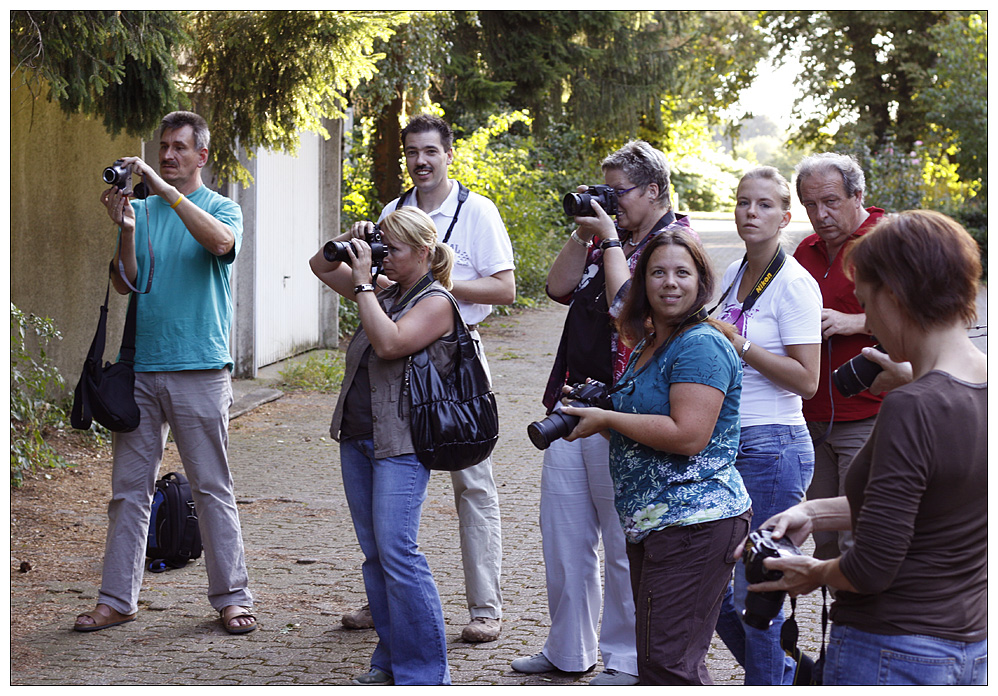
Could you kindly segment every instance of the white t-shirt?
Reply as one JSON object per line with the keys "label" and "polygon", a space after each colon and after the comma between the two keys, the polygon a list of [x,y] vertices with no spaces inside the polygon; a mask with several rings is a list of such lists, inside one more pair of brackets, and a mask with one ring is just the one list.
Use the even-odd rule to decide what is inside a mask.
{"label": "white t-shirt", "polygon": [[[455,262],[451,279],[460,281],[473,280],[494,275],[498,272],[515,268],[512,246],[507,231],[496,206],[490,199],[470,191],[469,196],[461,207],[456,224],[447,243],[455,253]],[[438,229],[438,239],[442,241],[457,211],[459,187],[456,180],[452,180],[451,192],[439,208],[428,213]],[[469,325],[479,324],[492,312],[492,305],[462,302],[458,299],[458,307],[465,322]],[[379,221],[395,210],[399,199],[395,199],[385,206],[380,216]],[[416,206],[416,190],[402,204]]]}
{"label": "white t-shirt", "polygon": [[[726,289],[734,282],[729,293],[723,300],[717,319],[731,323],[753,344],[781,356],[787,355],[785,345],[821,344],[821,317],[822,299],[816,280],[789,254],[784,265],[744,317],[741,312],[742,305],[736,299],[737,289],[744,271],[739,269],[741,261],[735,261],[727,269],[722,279],[721,288]],[[791,391],[781,388],[743,361],[743,375],[740,414],[742,427],[771,424],[792,425],[806,424],[802,412],[802,398]]]}

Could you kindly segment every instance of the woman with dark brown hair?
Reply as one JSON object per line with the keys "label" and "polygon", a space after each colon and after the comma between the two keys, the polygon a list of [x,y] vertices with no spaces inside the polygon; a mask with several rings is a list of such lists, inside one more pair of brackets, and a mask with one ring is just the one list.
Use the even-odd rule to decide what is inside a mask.
{"label": "woman with dark brown hair", "polygon": [[564,412],[581,419],[567,440],[603,433],[610,437],[610,467],[617,510],[627,539],[632,589],[637,612],[636,633],[640,684],[712,684],[705,661],[724,591],[731,577],[735,549],[747,533],[751,515],[750,500],[734,464],[739,438],[740,361],[720,324],[706,318],[704,303],[712,297],[714,281],[707,256],[697,237],[685,230],[665,230],[652,239],[639,259],[618,324],[620,334],[634,349],[626,369],[612,390],[613,410],[565,407]]}
{"label": "woman with dark brown hair", "polygon": [[981,268],[979,249],[968,233],[954,220],[932,211],[910,211],[886,217],[848,250],[845,262],[855,281],[857,299],[865,307],[867,327],[895,362],[910,362],[914,381],[887,393],[870,438],[850,465],[844,497],[806,501],[766,521],[776,538],[786,535],[799,545],[814,531],[853,530],[854,545],[836,559],[820,560],[807,556],[765,560],[765,566],[784,572],[782,580],[748,586],[751,591],[785,590],[796,596],[826,585],[837,589],[831,613],[833,624],[823,675],[825,684],[986,684],[987,637],[987,360],[968,336],[967,329],[976,317],[976,297]]}

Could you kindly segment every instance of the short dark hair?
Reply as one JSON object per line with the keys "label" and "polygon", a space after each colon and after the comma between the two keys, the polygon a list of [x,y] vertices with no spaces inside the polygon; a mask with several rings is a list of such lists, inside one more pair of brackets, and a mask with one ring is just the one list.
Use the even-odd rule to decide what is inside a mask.
{"label": "short dark hair", "polygon": [[894,294],[906,316],[924,330],[951,323],[957,316],[971,326],[977,319],[976,303],[982,269],[978,244],[958,222],[943,214],[927,210],[911,210],[884,216],[870,232],[853,242],[846,250],[844,260],[847,275],[879,288],[886,287]]}
{"label": "short dark hair", "polygon": [[705,306],[712,297],[715,289],[715,278],[712,268],[710,258],[699,239],[693,232],[681,228],[663,230],[651,239],[642,252],[636,265],[624,304],[616,321],[618,332],[627,344],[633,347],[649,334],[645,320],[651,316],[651,307],[647,297],[646,284],[647,269],[652,255],[657,248],[669,245],[676,245],[684,248],[689,252],[698,274],[698,292],[692,310],[694,312]]}
{"label": "short dark hair", "polygon": [[407,136],[411,133],[420,133],[432,131],[437,131],[439,134],[444,151],[451,150],[454,138],[452,128],[447,122],[440,118],[429,114],[421,114],[412,118],[401,133],[401,142],[404,150]]}
{"label": "short dark hair", "polygon": [[174,130],[188,125],[192,127],[195,147],[199,150],[204,149],[208,149],[210,145],[210,133],[208,125],[205,119],[196,113],[187,111],[175,111],[166,115],[161,122],[161,131]]}
{"label": "short dark hair", "polygon": [[845,193],[847,198],[855,197],[857,191],[861,200],[865,193],[865,176],[862,168],[854,157],[838,153],[826,152],[806,157],[795,167],[797,196],[800,200],[802,181],[812,174],[833,170],[837,171],[842,178]]}

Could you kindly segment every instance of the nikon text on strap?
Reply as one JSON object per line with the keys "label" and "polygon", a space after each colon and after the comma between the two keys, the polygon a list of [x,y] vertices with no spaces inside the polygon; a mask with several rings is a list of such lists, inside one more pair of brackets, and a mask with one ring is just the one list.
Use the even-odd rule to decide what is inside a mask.
{"label": "nikon text on strap", "polygon": [[[766,268],[742,303],[741,314],[747,313],[782,268],[786,261],[786,253],[780,245]],[[712,314],[730,293],[738,279],[738,275],[747,264],[747,254],[742,260],[739,270],[729,286],[721,295],[717,303],[708,313]]]}

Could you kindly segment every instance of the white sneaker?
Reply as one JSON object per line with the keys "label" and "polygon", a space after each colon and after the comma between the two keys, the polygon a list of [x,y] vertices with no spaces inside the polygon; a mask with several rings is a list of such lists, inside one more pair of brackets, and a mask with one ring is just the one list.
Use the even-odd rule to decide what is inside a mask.
{"label": "white sneaker", "polygon": [[541,653],[528,657],[522,657],[514,659],[511,664],[512,670],[527,674],[533,674],[554,671],[558,671],[556,667]]}

